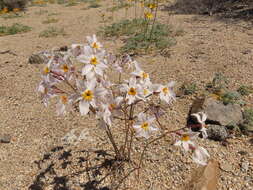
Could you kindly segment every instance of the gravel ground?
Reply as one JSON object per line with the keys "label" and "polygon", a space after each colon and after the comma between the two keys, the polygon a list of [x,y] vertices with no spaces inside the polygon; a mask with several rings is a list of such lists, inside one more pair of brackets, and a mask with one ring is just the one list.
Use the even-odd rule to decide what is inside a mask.
{"label": "gravel ground", "polygon": [[[40,186],[39,181],[45,183],[44,189],[64,189],[64,184],[71,186],[71,189],[92,189],[92,184],[88,183],[88,174],[82,170],[87,166],[84,160],[88,155],[91,161],[88,166],[98,166],[106,160],[111,160],[111,155],[99,156],[97,150],[107,150],[111,154],[110,147],[102,130],[98,128],[92,118],[69,115],[63,118],[55,116],[54,105],[45,108],[36,95],[35,90],[40,80],[40,71],[43,65],[31,65],[27,63],[29,56],[33,53],[75,43],[84,42],[86,36],[97,32],[99,26],[103,25],[100,15],[104,10],[106,19],[113,15],[105,10],[113,4],[109,1],[99,8],[83,10],[88,4],[81,4],[71,7],[66,7],[62,5],[50,5],[43,7],[29,7],[23,17],[8,19],[0,18],[0,24],[9,25],[13,23],[21,23],[32,27],[31,31],[27,33],[0,37],[0,52],[10,50],[17,55],[7,54],[0,54],[0,121],[0,135],[8,133],[11,137],[11,143],[0,143],[0,189],[9,190],[21,190]],[[229,80],[229,88],[234,90],[240,86],[253,84],[253,38],[253,28],[249,27],[247,22],[239,21],[234,24],[228,20],[220,21],[212,17],[193,15],[177,15],[159,11],[159,18],[162,23],[170,24],[174,32],[182,29],[184,34],[176,37],[177,44],[171,48],[170,57],[166,58],[159,55],[147,55],[135,58],[143,64],[143,68],[148,71],[154,81],[161,83],[171,80],[177,81],[179,85],[185,82],[194,82],[201,90],[210,81],[216,72],[222,72]],[[144,167],[141,171],[139,180],[136,180],[136,172],[132,173],[121,185],[120,189],[162,189],[189,189],[187,185],[191,179],[192,174],[198,166],[194,164],[189,156],[172,145],[173,141],[170,137],[151,145],[145,157]],[[226,146],[219,142],[207,140],[199,142],[210,152],[212,158],[220,162],[219,190],[251,190],[253,185],[253,164],[252,137],[244,136],[229,138]],[[184,126],[194,95],[179,98],[168,111],[169,118],[163,122],[172,129]],[[73,129],[80,131],[85,129],[89,135],[86,140],[74,145],[64,145],[61,139]],[[40,32],[52,25],[64,29],[67,35],[50,38],[39,37]],[[118,169],[98,186],[105,189],[112,183],[116,184],[122,180],[122,171]],[[108,50],[114,52],[123,43],[118,40],[101,40]],[[105,167],[98,171],[91,171],[89,175],[101,180],[109,171]],[[49,15],[54,13],[59,22],[47,25],[42,23]],[[114,22],[124,17],[124,11],[116,11],[113,16]],[[253,97],[249,96],[245,98],[247,108],[252,107]],[[136,141],[133,149],[138,151],[141,141]],[[131,165],[126,163],[124,173],[131,171]],[[118,139],[122,139],[122,134],[117,134]],[[112,19],[106,23],[111,23]],[[41,177],[42,173],[46,177]]]}

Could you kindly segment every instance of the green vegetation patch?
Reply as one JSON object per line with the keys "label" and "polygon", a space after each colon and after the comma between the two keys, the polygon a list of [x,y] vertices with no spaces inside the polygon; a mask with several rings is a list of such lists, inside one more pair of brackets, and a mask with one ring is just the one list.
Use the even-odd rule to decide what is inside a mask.
{"label": "green vegetation patch", "polygon": [[46,24],[55,23],[59,21],[58,19],[54,18],[47,18],[47,20],[45,20],[41,23]]}
{"label": "green vegetation patch", "polygon": [[149,22],[145,19],[134,19],[132,20],[123,20],[119,22],[101,28],[99,34],[105,37],[118,37],[124,36],[128,37],[124,40],[125,44],[120,49],[121,53],[140,54],[144,54],[149,52],[158,51],[162,51],[165,49],[170,47],[175,44],[175,40],[171,37],[171,33],[172,33],[170,29],[167,25],[156,22],[151,26]]}
{"label": "green vegetation patch", "polygon": [[66,34],[63,28],[49,27],[45,30],[43,31],[39,34],[39,37],[46,37],[44,38],[55,37],[61,35],[61,36],[65,36]]}
{"label": "green vegetation patch", "polygon": [[31,30],[31,27],[17,23],[12,24],[14,25],[8,26],[0,26],[0,36],[10,35],[14,35],[19,33],[23,33],[27,32]]}

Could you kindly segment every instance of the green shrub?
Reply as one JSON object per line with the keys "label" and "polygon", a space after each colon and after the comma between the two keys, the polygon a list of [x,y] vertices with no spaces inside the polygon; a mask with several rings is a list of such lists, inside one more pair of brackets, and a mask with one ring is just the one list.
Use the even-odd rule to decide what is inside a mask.
{"label": "green shrub", "polygon": [[244,120],[243,124],[240,125],[241,130],[246,133],[251,132],[253,132],[253,109],[248,109],[244,111],[243,114]]}
{"label": "green shrub", "polygon": [[194,83],[184,83],[180,88],[179,90],[183,92],[184,95],[190,95],[196,93],[196,92],[198,89],[196,84]]}
{"label": "green shrub", "polygon": [[102,28],[99,33],[106,37],[118,37],[123,36],[128,37],[124,40],[125,44],[119,50],[123,53],[139,54],[155,51],[159,51],[161,52],[165,49],[175,44],[175,40],[170,36],[171,32],[170,28],[166,25],[158,23],[154,23],[153,27],[148,27],[148,22],[144,19],[134,19],[132,20],[124,20]]}
{"label": "green shrub", "polygon": [[224,94],[221,96],[221,98],[222,102],[226,105],[231,103],[232,104],[237,103],[240,99],[240,94],[237,92],[228,92]]}
{"label": "green shrub", "polygon": [[0,36],[10,35],[14,35],[14,34],[27,32],[31,30],[31,27],[23,25],[18,23],[15,23],[11,26],[0,26]]}
{"label": "green shrub", "polygon": [[243,96],[246,96],[252,93],[253,93],[253,88],[249,86],[247,86],[243,85],[239,87],[237,91],[239,93]]}
{"label": "green shrub", "polygon": [[42,31],[39,35],[39,37],[44,37],[46,38],[59,36],[60,35],[65,36],[66,34],[63,28],[48,27],[46,30]]}

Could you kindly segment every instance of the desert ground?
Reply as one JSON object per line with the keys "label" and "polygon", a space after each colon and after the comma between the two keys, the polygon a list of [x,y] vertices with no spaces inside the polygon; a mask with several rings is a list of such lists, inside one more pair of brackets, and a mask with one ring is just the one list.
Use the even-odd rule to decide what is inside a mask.
{"label": "desert ground", "polygon": [[[30,6],[22,13],[22,17],[7,19],[0,17],[0,25],[10,25],[14,23],[21,23],[32,28],[29,32],[14,35],[0,36],[0,52],[10,52],[0,54],[0,135],[7,134],[11,136],[11,143],[0,143],[0,190],[47,189],[69,189],[73,190],[86,189],[110,189],[110,180],[106,180],[95,187],[89,183],[86,172],[83,172],[77,159],[88,155],[84,150],[106,150],[110,151],[111,147],[108,142],[103,131],[97,127],[93,118],[87,116],[82,118],[79,114],[62,117],[56,117],[54,104],[51,104],[48,109],[42,104],[36,92],[37,87],[41,79],[42,64],[28,64],[28,59],[32,54],[77,43],[85,43],[86,36],[94,34],[98,31],[100,26],[107,25],[125,18],[124,9],[120,9],[112,13],[106,9],[113,6],[113,2],[109,0],[104,2],[100,2],[101,6],[97,8],[87,8],[88,3],[79,3],[74,6],[66,6],[59,4],[48,4],[44,6]],[[214,16],[187,14],[176,14],[170,11],[158,10],[158,20],[162,23],[170,25],[174,33],[178,31],[183,31],[183,35],[175,35],[176,44],[169,49],[170,56],[164,57],[158,54],[139,55],[135,57],[150,74],[155,82],[164,83],[172,80],[176,81],[178,86],[184,83],[195,83],[200,91],[204,89],[206,84],[211,81],[215,73],[222,72],[228,79],[230,89],[235,90],[242,85],[253,85],[253,30],[252,23],[242,20],[218,19]],[[168,138],[155,143],[148,150],[140,176],[138,181],[135,174],[129,175],[120,186],[119,189],[143,190],[190,189],[189,183],[194,172],[199,166],[192,162],[191,158],[179,149],[174,147],[172,141]],[[211,158],[219,162],[218,190],[250,190],[253,186],[253,148],[252,135],[239,135],[228,138],[226,146],[218,141],[206,140],[199,142],[210,152]],[[180,97],[169,109],[168,114],[170,118],[165,122],[172,130],[186,125],[186,120],[192,101],[198,94]],[[76,144],[66,145],[62,142],[62,138],[73,129],[79,131],[86,129],[88,134],[86,139]],[[97,36],[108,51],[116,53],[123,42],[119,39],[107,39]],[[48,38],[40,37],[39,34],[50,26],[63,28],[66,35]],[[47,19],[48,15],[59,20],[57,23],[43,24],[42,22]],[[249,95],[245,99],[247,107],[253,107],[253,96]],[[45,175],[43,180],[46,184],[40,185],[38,176],[43,174],[43,170]],[[45,171],[50,165],[54,168],[54,172]],[[101,14],[105,14],[106,22],[102,22]],[[249,165],[246,169],[241,167],[246,161]],[[66,153],[71,153],[65,158],[59,159]],[[65,168],[60,165],[69,161]],[[111,178],[116,181],[117,175]],[[64,179],[59,176],[69,176]],[[128,19],[133,15],[129,14]]]}

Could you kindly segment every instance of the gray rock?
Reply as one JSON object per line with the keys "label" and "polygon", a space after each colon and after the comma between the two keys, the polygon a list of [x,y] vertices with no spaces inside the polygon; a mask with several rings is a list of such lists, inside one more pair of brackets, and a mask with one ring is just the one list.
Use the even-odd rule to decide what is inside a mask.
{"label": "gray rock", "polygon": [[68,52],[68,48],[67,46],[63,46],[63,47],[58,48],[60,49],[52,50],[51,52],[47,51],[43,51],[38,53],[33,54],[29,57],[28,62],[30,64],[43,64],[48,62],[49,60],[49,58],[48,57],[56,55],[60,57],[63,57],[63,55],[67,50]]}
{"label": "gray rock", "polygon": [[7,134],[2,134],[4,135],[0,135],[0,143],[10,143],[11,139],[11,136]]}
{"label": "gray rock", "polygon": [[233,167],[230,163],[226,162],[224,164],[223,162],[220,166],[221,169],[227,172],[229,172],[233,171]]}
{"label": "gray rock", "polygon": [[32,54],[29,58],[28,63],[31,64],[43,64],[48,62],[48,58],[46,57],[45,52],[39,52],[41,53]]}
{"label": "gray rock", "polygon": [[249,168],[249,162],[242,162],[241,165],[241,170],[247,172]]}
{"label": "gray rock", "polygon": [[231,104],[225,105],[221,102],[211,97],[207,97],[195,100],[192,106],[190,114],[199,112],[201,111],[206,113],[208,118],[207,117],[207,122],[210,121],[213,123],[225,126],[232,125],[236,125],[242,123],[243,119],[243,115],[240,106],[236,104]]}
{"label": "gray rock", "polygon": [[208,124],[207,129],[208,138],[214,140],[218,141],[222,141],[226,139],[229,135],[227,131],[226,127],[217,125],[209,125]]}

